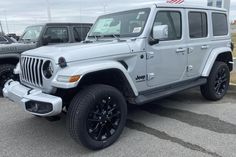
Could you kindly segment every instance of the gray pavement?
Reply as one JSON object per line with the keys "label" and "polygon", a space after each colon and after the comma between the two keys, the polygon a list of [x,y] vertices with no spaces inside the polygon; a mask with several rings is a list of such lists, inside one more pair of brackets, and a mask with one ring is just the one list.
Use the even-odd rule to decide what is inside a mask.
{"label": "gray pavement", "polygon": [[154,102],[141,107],[135,107],[133,106],[129,108],[129,116],[126,127],[120,139],[115,144],[108,148],[100,151],[91,151],[86,149],[72,140],[66,130],[65,116],[63,116],[61,121],[50,122],[42,118],[38,118],[30,115],[22,111],[20,107],[4,98],[0,98],[0,156],[3,157],[80,157],[86,156],[90,157],[127,157],[194,157],[236,157],[236,89],[231,89],[225,99],[218,102],[211,102],[207,101],[202,98],[198,89],[183,92],[159,101]]}

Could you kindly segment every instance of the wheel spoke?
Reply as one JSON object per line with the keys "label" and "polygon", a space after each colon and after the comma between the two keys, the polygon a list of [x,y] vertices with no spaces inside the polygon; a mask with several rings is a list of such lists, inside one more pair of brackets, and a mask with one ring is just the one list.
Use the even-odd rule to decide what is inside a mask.
{"label": "wheel spoke", "polygon": [[90,133],[94,133],[94,130],[95,132],[98,128],[99,126],[99,122],[95,127],[94,129],[91,129]]}
{"label": "wheel spoke", "polygon": [[120,115],[121,114],[118,110],[118,112],[110,116],[109,119],[111,119]]}
{"label": "wheel spoke", "polygon": [[110,130],[107,125],[105,125],[106,133],[109,138],[111,135]]}
{"label": "wheel spoke", "polygon": [[103,135],[102,134],[103,128],[105,128],[101,125],[100,124],[100,129],[98,133],[97,138],[99,140],[101,140]]}

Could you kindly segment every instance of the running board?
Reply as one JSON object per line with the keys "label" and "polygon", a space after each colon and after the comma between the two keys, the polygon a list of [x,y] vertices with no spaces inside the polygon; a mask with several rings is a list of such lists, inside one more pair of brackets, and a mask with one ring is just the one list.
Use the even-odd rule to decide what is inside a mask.
{"label": "running board", "polygon": [[141,94],[137,97],[132,100],[131,101],[132,104],[141,105],[148,103],[161,98],[172,95],[173,94],[181,91],[195,87],[206,84],[207,82],[207,78],[199,78],[201,79],[194,80],[189,82],[189,81],[174,86],[166,87],[167,88],[153,90],[149,92]]}

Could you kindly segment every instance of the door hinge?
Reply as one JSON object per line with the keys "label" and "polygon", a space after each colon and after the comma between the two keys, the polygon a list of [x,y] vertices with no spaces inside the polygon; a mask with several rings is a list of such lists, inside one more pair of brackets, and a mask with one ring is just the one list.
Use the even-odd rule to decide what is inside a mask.
{"label": "door hinge", "polygon": [[155,74],[153,73],[148,73],[147,76],[147,80],[149,81],[155,78]]}
{"label": "door hinge", "polygon": [[193,47],[189,47],[188,50],[188,54],[190,54],[194,52],[194,48]]}
{"label": "door hinge", "polygon": [[193,66],[192,65],[188,65],[187,68],[187,72],[189,72],[193,70]]}
{"label": "door hinge", "polygon": [[154,52],[147,52],[146,54],[146,58],[147,60],[150,59],[154,58]]}

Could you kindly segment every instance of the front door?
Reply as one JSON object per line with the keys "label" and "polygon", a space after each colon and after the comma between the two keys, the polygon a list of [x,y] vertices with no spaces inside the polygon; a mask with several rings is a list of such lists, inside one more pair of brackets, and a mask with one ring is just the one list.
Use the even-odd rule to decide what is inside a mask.
{"label": "front door", "polygon": [[[181,81],[184,77],[186,73],[187,59],[187,48],[185,44],[184,36],[186,27],[183,19],[185,11],[181,9],[159,9],[155,18],[154,25],[152,26],[163,25],[168,25],[168,38],[164,40],[160,40],[158,44],[152,45],[148,44],[147,49],[147,74],[148,78],[147,84],[151,87],[158,87],[167,85]],[[151,32],[150,38],[152,38],[152,34]]]}

